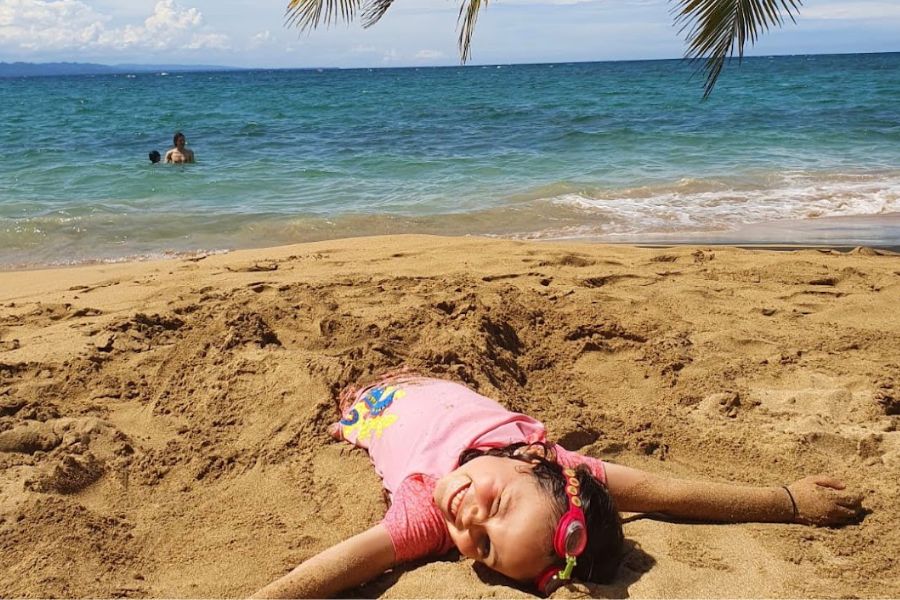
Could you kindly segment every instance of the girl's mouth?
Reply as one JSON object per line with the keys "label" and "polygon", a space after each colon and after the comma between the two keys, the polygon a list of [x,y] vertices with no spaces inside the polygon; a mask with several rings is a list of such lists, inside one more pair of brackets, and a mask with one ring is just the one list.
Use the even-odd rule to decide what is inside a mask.
{"label": "girl's mouth", "polygon": [[447,505],[447,512],[453,521],[457,522],[458,511],[461,505],[467,490],[468,490],[472,482],[470,480],[465,483],[450,496]]}

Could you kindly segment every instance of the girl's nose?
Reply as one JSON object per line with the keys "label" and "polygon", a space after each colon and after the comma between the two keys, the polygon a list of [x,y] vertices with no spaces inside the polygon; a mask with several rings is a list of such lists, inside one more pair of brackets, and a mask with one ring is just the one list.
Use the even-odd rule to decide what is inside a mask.
{"label": "girl's nose", "polygon": [[491,504],[487,501],[484,488],[473,484],[474,489],[470,490],[468,501],[462,508],[463,512],[462,521],[466,528],[479,527],[483,525],[488,516],[488,508]]}

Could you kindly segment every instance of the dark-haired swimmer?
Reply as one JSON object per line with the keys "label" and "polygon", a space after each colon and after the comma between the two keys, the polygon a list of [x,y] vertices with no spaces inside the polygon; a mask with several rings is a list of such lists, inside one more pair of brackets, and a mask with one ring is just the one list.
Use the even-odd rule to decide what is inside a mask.
{"label": "dark-haired swimmer", "polygon": [[165,163],[195,163],[194,152],[187,148],[185,135],[181,132],[175,132],[173,139],[174,148],[167,151],[165,158]]}

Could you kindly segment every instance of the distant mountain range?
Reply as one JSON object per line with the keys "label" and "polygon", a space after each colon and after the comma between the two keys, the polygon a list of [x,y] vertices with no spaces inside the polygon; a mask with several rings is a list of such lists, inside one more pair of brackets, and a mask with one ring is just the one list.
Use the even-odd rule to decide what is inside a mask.
{"label": "distant mountain range", "polygon": [[0,62],[0,77],[29,77],[44,76],[122,74],[157,72],[220,71],[244,70],[236,67],[213,65],[161,65],[129,64],[107,65],[91,63],[67,62],[43,63],[32,63],[18,62],[12,63]]}

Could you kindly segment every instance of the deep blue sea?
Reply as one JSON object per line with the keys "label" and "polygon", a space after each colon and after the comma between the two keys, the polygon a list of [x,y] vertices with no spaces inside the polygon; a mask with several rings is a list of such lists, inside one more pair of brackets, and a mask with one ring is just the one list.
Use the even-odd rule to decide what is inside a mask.
{"label": "deep blue sea", "polygon": [[[151,257],[188,251],[212,251],[373,234],[401,233],[472,234],[529,239],[582,239],[612,242],[704,241],[900,245],[900,53],[751,58],[727,67],[710,100],[702,100],[702,76],[682,60],[407,69],[208,72],[0,79],[0,267]],[[194,166],[151,165],[146,156],[151,149],[166,152],[176,129],[184,132],[199,161]]]}

